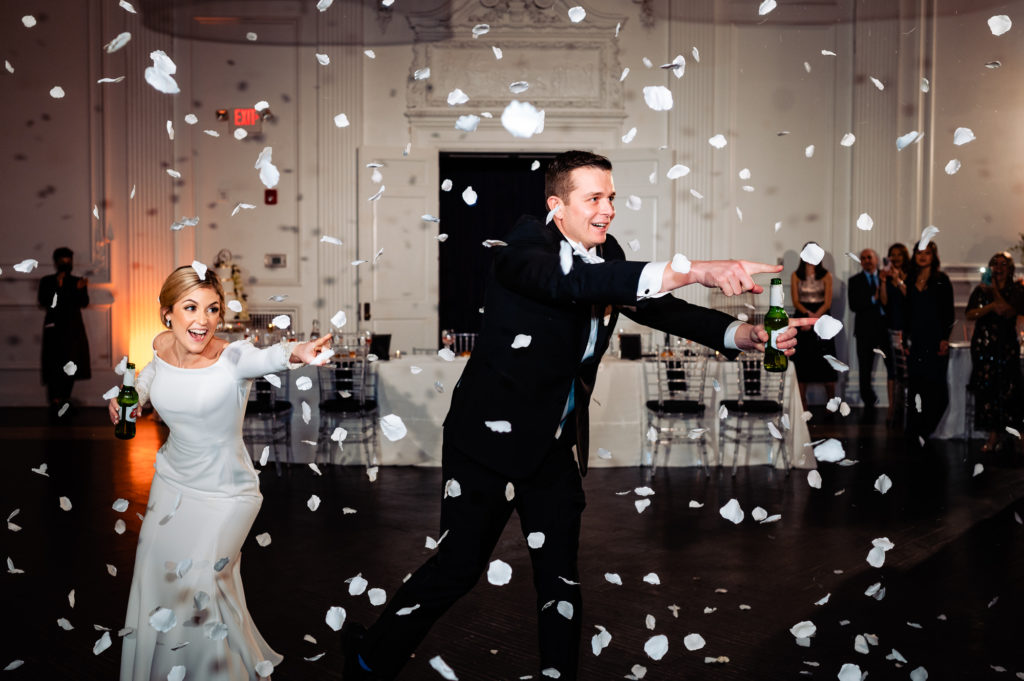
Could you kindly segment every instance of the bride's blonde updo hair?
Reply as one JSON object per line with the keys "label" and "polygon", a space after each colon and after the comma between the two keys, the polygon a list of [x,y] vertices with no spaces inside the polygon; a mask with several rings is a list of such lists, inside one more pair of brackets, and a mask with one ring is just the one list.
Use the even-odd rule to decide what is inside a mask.
{"label": "bride's blonde updo hair", "polygon": [[173,304],[189,292],[197,288],[208,288],[213,290],[219,299],[221,312],[221,320],[223,320],[225,303],[225,296],[221,282],[212,269],[207,270],[204,278],[200,279],[197,270],[190,265],[186,265],[177,268],[169,275],[162,286],[159,296],[161,325],[167,326],[166,314],[172,309]]}

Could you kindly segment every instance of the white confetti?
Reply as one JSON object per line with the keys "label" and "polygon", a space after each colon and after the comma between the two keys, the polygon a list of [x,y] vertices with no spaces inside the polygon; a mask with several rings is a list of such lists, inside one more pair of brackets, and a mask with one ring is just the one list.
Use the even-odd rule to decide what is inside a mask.
{"label": "white confetti", "polygon": [[545,112],[538,109],[528,102],[521,102],[513,99],[505,108],[500,119],[503,127],[513,136],[519,138],[528,138],[543,131],[545,123]]}
{"label": "white confetti", "polygon": [[290,317],[287,315],[277,315],[272,319],[272,323],[274,327],[281,329],[287,329],[290,325]]}
{"label": "white confetti", "polygon": [[813,327],[816,334],[821,338],[827,340],[836,336],[841,330],[843,326],[842,322],[825,313],[815,323]]}
{"label": "white confetti", "polygon": [[832,355],[827,354],[822,357],[828,362],[831,367],[837,371],[841,372],[845,372],[849,371],[849,366],[843,362],[839,360]]}
{"label": "white confetti", "polygon": [[39,264],[37,260],[29,258],[21,261],[13,266],[14,270],[20,273],[31,273]]}
{"label": "white confetti", "polygon": [[61,496],[59,499],[59,505],[62,510],[66,511],[70,511],[72,508],[72,504],[69,498],[65,496]]}
{"label": "white confetti", "polygon": [[815,458],[819,461],[832,463],[837,462],[845,458],[845,452],[840,441],[834,438],[829,438],[817,445],[813,449]]}
{"label": "white confetti", "polygon": [[984,470],[984,466],[980,463],[976,463],[973,468],[972,477],[976,477],[981,474]]}
{"label": "white confetti", "polygon": [[273,188],[277,186],[280,178],[280,173],[278,169],[272,162],[272,147],[268,146],[263,149],[258,157],[254,167],[260,171],[259,175],[262,183],[268,188]]}
{"label": "white confetti", "polygon": [[503,420],[498,420],[494,421],[485,421],[485,425],[491,430],[498,433],[506,433],[511,432],[511,425],[509,421]]}
{"label": "white confetti", "polygon": [[172,75],[176,72],[176,64],[161,50],[155,50],[148,55],[153,60],[153,65],[146,68],[144,75],[147,83],[160,92],[167,94],[175,94],[181,91]]}
{"label": "white confetti", "polygon": [[954,175],[960,170],[961,166],[961,162],[957,159],[952,159],[945,165],[944,170],[948,175]]}
{"label": "white confetti", "polygon": [[642,205],[642,201],[640,197],[635,195],[628,195],[626,202],[626,207],[632,210],[637,211],[641,209]]}
{"label": "white confetti", "polygon": [[976,138],[972,130],[966,127],[957,127],[954,133],[954,145],[961,146],[975,140]]}
{"label": "white confetti", "polygon": [[666,176],[668,179],[673,180],[686,176],[690,173],[690,168],[684,165],[679,164],[675,164],[667,171]]}
{"label": "white confetti", "polygon": [[734,498],[721,507],[719,513],[725,519],[735,524],[739,524],[744,518],[744,513],[739,504],[738,500]]}
{"label": "white confetti", "polygon": [[270,533],[266,532],[260,534],[255,537],[257,544],[261,547],[266,547],[271,544],[272,540]]}
{"label": "white confetti", "polygon": [[354,596],[362,595],[365,591],[368,585],[368,582],[360,573],[355,576],[346,580],[345,580],[349,585],[348,589],[349,595]]}
{"label": "white confetti", "polygon": [[1006,15],[994,15],[988,19],[987,23],[993,35],[998,37],[1004,34],[1010,30],[1012,26],[1011,19]]}
{"label": "white confetti", "polygon": [[502,586],[510,583],[512,570],[508,564],[500,560],[496,559],[490,563],[487,575],[488,582],[497,586]]}
{"label": "white confetti", "polygon": [[882,474],[875,480],[874,489],[884,495],[892,486],[892,481],[887,475]]}
{"label": "white confetti", "polygon": [[758,11],[758,16],[764,16],[771,12],[775,9],[777,5],[776,0],[763,0],[759,6]]}
{"label": "white confetti", "polygon": [[861,213],[856,222],[857,228],[863,231],[867,231],[871,230],[874,224],[873,220],[868,213]]}
{"label": "white confetti", "polygon": [[467,188],[463,191],[462,196],[463,200],[467,205],[472,206],[476,204],[478,197],[477,193],[473,190],[472,186],[467,186]]}
{"label": "white confetti", "polygon": [[380,424],[382,432],[388,440],[393,442],[402,439],[407,433],[407,428],[400,417],[392,413],[384,416],[380,420]]}
{"label": "white confetti", "polygon": [[924,250],[928,244],[940,231],[937,227],[930,225],[923,229],[918,243],[917,250]]}
{"label": "white confetti", "polygon": [[855,142],[855,135],[852,133],[845,133],[842,138],[840,142],[841,146],[847,147],[851,147]]}
{"label": "white confetti", "polygon": [[711,137],[708,141],[710,145],[717,149],[721,149],[725,147],[728,143],[726,138],[721,134],[716,134],[715,136]]}
{"label": "white confetti", "polygon": [[174,611],[165,607],[159,607],[149,616],[149,623],[152,628],[161,633],[166,633],[175,627],[177,623],[176,617]]}
{"label": "white confetti", "polygon": [[800,259],[812,265],[818,265],[822,260],[824,258],[825,252],[817,243],[809,242],[802,250],[800,254]]}
{"label": "white confetti", "polygon": [[477,128],[481,117],[471,114],[459,116],[456,120],[455,125],[454,124],[455,129],[467,132],[474,132]]}
{"label": "white confetti", "polygon": [[131,39],[131,33],[127,32],[122,32],[107,44],[104,48],[108,54],[114,53],[126,45]]}
{"label": "white confetti", "polygon": [[885,553],[896,546],[887,538],[883,537],[872,540],[873,547],[870,551],[867,557],[867,562],[873,567],[877,568],[883,566],[885,559]]}
{"label": "white confetti", "polygon": [[652,659],[656,661],[662,659],[668,650],[668,638],[664,635],[657,635],[647,640],[644,645],[644,652]]}
{"label": "white confetti", "polygon": [[917,142],[923,137],[923,133],[916,131],[911,131],[899,137],[898,136],[896,144],[898,150],[901,150],[913,143]]}
{"label": "white confetti", "polygon": [[430,659],[429,664],[434,669],[445,679],[449,681],[457,681],[458,678],[450,666],[438,655]]}
{"label": "white confetti", "polygon": [[344,608],[339,606],[333,606],[328,609],[325,620],[328,626],[334,631],[340,631],[346,619],[346,612]]}
{"label": "white confetti", "polygon": [[454,106],[462,104],[469,101],[469,97],[460,88],[456,88],[447,95],[447,102],[449,106]]}
{"label": "white confetti", "polygon": [[883,91],[885,86],[880,80],[874,77],[869,77],[872,83],[879,91]]}
{"label": "white confetti", "polygon": [[815,489],[821,489],[822,485],[822,479],[820,474],[817,470],[813,469],[808,472],[807,478],[809,486]]}
{"label": "white confetti", "polygon": [[60,86],[54,86],[49,92],[50,96],[55,99],[60,99],[65,97],[65,93],[64,89]]}
{"label": "white confetti", "polygon": [[815,145],[808,145],[805,149],[805,158],[813,158],[815,150]]}
{"label": "white confetti", "polygon": [[670,267],[673,271],[684,274],[688,273],[691,268],[691,262],[687,257],[679,253],[674,254]]}
{"label": "white confetti", "polygon": [[706,644],[705,639],[698,634],[694,633],[684,637],[683,643],[687,650],[692,651],[702,649]]}
{"label": "white confetti", "polygon": [[532,341],[532,336],[525,334],[517,334],[512,342],[511,347],[514,349],[524,348],[529,347]]}
{"label": "white confetti", "polygon": [[527,539],[528,546],[532,549],[540,549],[544,544],[545,540],[545,536],[543,532],[532,532],[528,534]]}
{"label": "white confetti", "polygon": [[670,90],[664,86],[645,86],[643,89],[644,100],[648,107],[656,111],[666,111],[673,108],[673,96]]}
{"label": "white confetti", "polygon": [[574,23],[578,23],[582,21],[586,16],[586,12],[584,8],[580,6],[574,6],[568,10],[568,16],[570,20]]}
{"label": "white confetti", "polygon": [[94,643],[93,650],[93,655],[98,655],[107,649],[112,645],[111,637],[109,631],[105,631],[98,640]]}

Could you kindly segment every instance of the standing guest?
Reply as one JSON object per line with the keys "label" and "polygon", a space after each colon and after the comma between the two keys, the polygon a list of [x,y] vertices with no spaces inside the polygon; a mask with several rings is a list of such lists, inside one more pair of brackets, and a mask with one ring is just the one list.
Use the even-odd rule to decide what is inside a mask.
{"label": "standing guest", "polygon": [[[878,292],[885,312],[884,318],[892,339],[902,333],[906,292],[906,268],[910,261],[909,251],[904,244],[898,242],[891,245],[888,250],[887,262],[880,273],[883,284]],[[901,414],[905,408],[902,394],[897,395],[895,390],[895,352],[904,353],[901,339],[897,345],[890,341],[885,347],[891,363],[886,366],[894,369],[890,374],[887,382],[888,408],[886,423],[891,426],[896,423],[895,415],[896,401],[900,400]]]}
{"label": "standing guest", "polygon": [[[835,357],[835,339],[822,339],[810,328],[799,330],[797,349],[793,359],[797,375],[802,404],[807,405],[807,388],[809,384],[824,384],[829,401],[835,397],[836,372],[824,357],[827,353]],[[801,260],[791,276],[791,295],[795,311],[794,318],[815,318],[829,313],[831,308],[833,284],[832,274],[821,263],[814,265]]]}
{"label": "standing guest", "polygon": [[[545,224],[530,216],[522,217],[497,253],[487,287],[484,319],[478,340],[454,392],[443,430],[442,480],[459,482],[461,493],[441,500],[441,537],[436,553],[400,587],[375,625],[366,631],[351,623],[344,631],[345,681],[395,678],[431,627],[455,601],[470,590],[488,567],[488,561],[513,511],[518,513],[523,534],[543,533],[544,543],[530,552],[536,600],[542,678],[577,679],[582,616],[577,555],[585,497],[582,484],[588,461],[588,409],[598,367],[620,313],[670,334],[687,337],[734,357],[739,350],[762,351],[768,336],[762,325],[754,326],[663,293],[691,283],[720,288],[727,295],[763,291],[750,275],[778,271],[781,267],[741,261],[693,261],[687,274],[679,273],[664,262],[627,262],[617,241],[607,233],[615,214],[611,162],[590,152],[570,151],[553,158],[546,172],[545,189],[553,223]],[[795,344],[795,328],[779,335],[777,346],[790,355]],[[564,601],[573,607],[567,618],[545,603]],[[797,321],[794,326],[813,324],[810,319]],[[531,340],[525,347],[519,341],[523,334]]]}
{"label": "standing guest", "polygon": [[922,250],[916,246],[908,271],[903,340],[908,349],[909,415],[910,435],[926,440],[935,431],[948,406],[947,370],[949,349],[949,338],[954,320],[953,295],[952,285],[947,275],[941,271],[937,245],[933,240]]}
{"label": "standing guest", "polygon": [[[146,512],[140,531],[125,623],[129,633],[123,638],[120,681],[166,680],[174,666],[184,666],[187,678],[208,681],[255,681],[270,674],[263,666],[277,664],[283,659],[262,639],[247,609],[240,573],[240,549],[262,504],[257,475],[242,440],[241,427],[252,379],[304,363],[319,363],[321,352],[330,345],[330,335],[304,343],[279,344],[259,350],[248,341],[228,342],[213,335],[223,318],[224,292],[213,270],[200,273],[190,265],[171,272],[159,295],[161,323],[168,329],[153,340],[153,359],[141,372],[137,381],[140,408],[148,398],[170,429],[168,439],[158,451]],[[120,413],[115,398],[109,404],[110,419],[116,424]]]}
{"label": "standing guest", "polygon": [[848,298],[851,311],[855,314],[854,325],[859,372],[859,383],[861,400],[866,408],[872,409],[878,400],[873,387],[872,374],[876,349],[882,352],[889,382],[892,377],[892,364],[889,338],[881,296],[882,281],[878,269],[878,257],[874,250],[867,248],[860,253],[861,272],[850,278],[848,284]]}
{"label": "standing guest", "polygon": [[52,414],[60,414],[63,406],[69,403],[74,381],[91,379],[90,351],[81,310],[89,305],[88,278],[72,276],[73,264],[73,250],[60,246],[52,252],[56,273],[41,278],[37,294],[38,304],[45,309],[42,342],[42,381],[47,387],[48,404]]}
{"label": "standing guest", "polygon": [[967,308],[966,318],[975,323],[971,343],[972,370],[969,388],[975,395],[975,430],[988,430],[988,439],[981,449],[985,453],[1001,449],[1006,426],[1021,429],[1021,397],[1020,342],[1016,329],[1018,311],[1024,308],[1024,286],[1013,279],[1014,267],[1012,256],[1006,251],[994,254],[988,263],[992,282],[978,285],[971,294]]}

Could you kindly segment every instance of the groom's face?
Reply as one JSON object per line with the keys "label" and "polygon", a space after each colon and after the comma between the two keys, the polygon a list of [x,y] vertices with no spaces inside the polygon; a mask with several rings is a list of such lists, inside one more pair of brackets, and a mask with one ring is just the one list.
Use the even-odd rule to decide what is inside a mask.
{"label": "groom's face", "polygon": [[548,210],[560,207],[561,211],[553,217],[555,224],[566,237],[581,244],[586,250],[604,242],[607,232],[615,215],[614,202],[615,192],[611,172],[598,167],[587,166],[573,169],[570,174],[570,191],[566,201],[556,196],[548,197]]}

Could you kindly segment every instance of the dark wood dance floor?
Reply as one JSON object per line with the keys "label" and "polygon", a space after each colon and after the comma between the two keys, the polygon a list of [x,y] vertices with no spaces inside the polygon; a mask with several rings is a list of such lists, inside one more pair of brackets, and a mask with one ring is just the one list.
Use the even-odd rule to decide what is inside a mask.
{"label": "dark wood dance floor", "polygon": [[[821,465],[822,489],[809,487],[806,470],[785,474],[762,467],[714,472],[709,480],[696,468],[661,469],[648,481],[637,468],[593,469],[584,482],[588,498],[581,544],[584,638],[581,679],[623,679],[637,664],[647,668],[644,679],[835,679],[844,663],[856,664],[873,679],[907,679],[920,666],[930,679],[1024,679],[1024,457],[1019,450],[982,456],[979,442],[936,442],[909,452],[901,435],[880,424],[884,416],[855,413],[845,419],[816,417],[812,437],[838,437],[855,466]],[[0,411],[3,513],[22,530],[3,529],[2,556],[25,574],[2,574],[3,635],[0,641],[0,669],[17,659],[26,661],[2,679],[115,679],[119,670],[120,640],[98,655],[92,653],[102,625],[115,632],[122,626],[141,511],[145,506],[155,450],[166,433],[150,421],[141,421],[135,441],[117,442],[103,411],[84,409],[53,424],[42,410],[25,408]],[[372,484],[361,467],[324,467],[319,477],[306,466],[267,467],[262,476],[264,505],[243,550],[243,573],[249,609],[264,636],[286,659],[273,675],[274,681],[340,679],[339,637],[324,622],[329,606],[343,606],[351,619],[368,624],[381,609],[365,596],[349,596],[346,580],[359,574],[389,594],[428,556],[425,537],[436,537],[441,482],[439,469],[382,468]],[[440,654],[462,680],[538,678],[533,598],[526,544],[513,518],[494,555],[513,566],[512,583],[500,588],[483,581],[438,623],[400,679],[441,679],[427,661]],[[865,562],[874,539],[885,536],[894,544],[879,569]],[[668,636],[668,653],[658,662],[645,655],[644,642],[658,633]],[[722,519],[718,509],[735,497],[747,516],[739,526]],[[808,647],[798,646],[790,628],[807,620],[818,628]],[[633,489],[648,483],[655,493],[643,514],[635,510]],[[599,624],[612,634],[611,643],[596,657],[589,643]],[[782,519],[761,525],[750,518],[756,505]],[[892,489],[883,496],[873,486],[882,472],[892,479]],[[689,652],[683,638],[696,632],[707,644]],[[119,496],[132,502],[125,514],[110,508]],[[268,547],[257,546],[255,535],[268,531],[273,539]],[[305,505],[313,493],[323,501],[314,513]],[[113,532],[118,517],[128,522],[123,536]],[[605,573],[619,573],[622,586],[606,582]],[[644,583],[647,573],[658,574],[660,585]],[[56,622],[66,617],[75,628],[66,632]],[[868,636],[863,653],[856,648],[859,635]],[[61,510],[60,496],[71,500],[71,510]],[[881,598],[864,595],[879,584]],[[48,477],[32,471],[45,462]]]}

